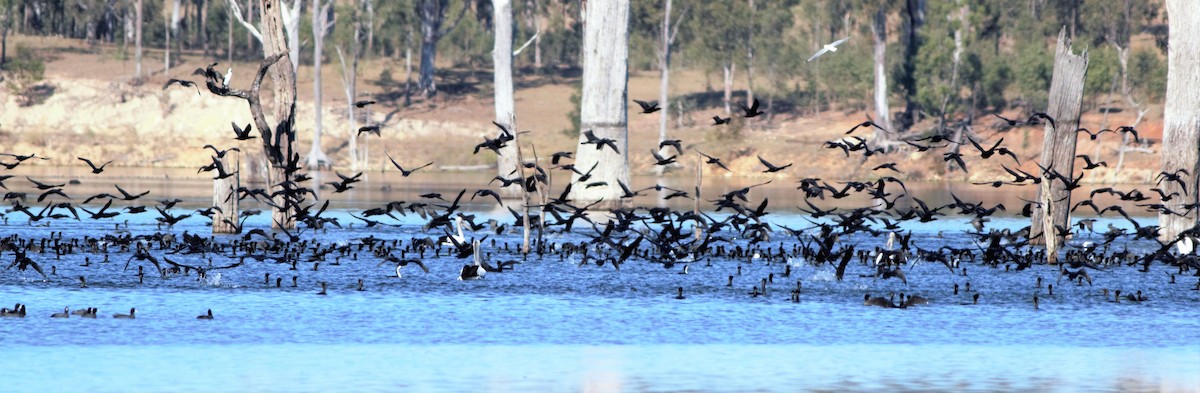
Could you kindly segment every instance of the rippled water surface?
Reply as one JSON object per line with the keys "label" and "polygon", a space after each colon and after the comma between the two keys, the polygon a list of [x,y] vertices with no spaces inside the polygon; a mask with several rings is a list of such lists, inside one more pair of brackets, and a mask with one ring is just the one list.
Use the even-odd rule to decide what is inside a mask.
{"label": "rippled water surface", "polygon": [[[207,277],[147,274],[139,285],[136,266],[155,272],[151,263],[136,260],[125,266],[131,252],[91,253],[29,255],[54,274],[46,282],[34,271],[0,270],[0,306],[28,304],[28,318],[0,318],[0,375],[8,376],[5,391],[789,391],[805,390],[850,391],[948,390],[1011,391],[1145,390],[1194,391],[1200,389],[1200,293],[1190,272],[1169,283],[1173,268],[1159,264],[1144,273],[1131,266],[1093,272],[1094,285],[1058,282],[1058,267],[1038,265],[1020,272],[965,263],[966,276],[933,262],[906,267],[908,283],[869,277],[872,267],[852,262],[843,281],[835,281],[832,267],[794,258],[705,259],[669,268],[637,258],[620,267],[580,265],[580,256],[551,253],[522,260],[513,248],[520,235],[506,232],[482,242],[493,261],[520,260],[513,271],[491,273],[479,281],[457,281],[458,271],[467,259],[426,255],[429,274],[409,265],[398,279],[392,264],[382,264],[368,252],[289,265],[248,259],[242,267],[211,271]],[[352,228],[300,234],[303,239],[354,246],[371,236],[388,241],[441,236],[421,231],[422,219],[407,215],[399,228]],[[974,247],[966,218],[950,217],[932,223],[908,226],[918,247]],[[100,236],[112,231],[113,222],[58,220],[43,228],[10,222],[0,234],[31,238]],[[903,292],[928,297],[931,304],[903,309],[863,307],[862,295],[886,296]],[[185,265],[220,266],[239,261],[221,254],[171,254],[156,247],[150,253]],[[98,307],[100,319],[49,319],[63,308]],[[133,235],[156,233],[151,214],[126,217]],[[1115,303],[1102,290],[1142,291],[1149,301]],[[781,212],[770,214],[771,222],[797,228],[812,226],[799,216]],[[548,234],[547,242],[581,242],[593,229],[577,226],[574,234]],[[883,239],[854,234],[840,240],[863,249],[883,245]],[[172,227],[172,233],[209,233],[202,217]],[[797,240],[778,230],[767,247],[791,249]],[[988,226],[1014,229],[1027,224],[1027,219],[996,218]],[[1154,243],[1121,240],[1112,247],[1144,251]],[[246,228],[269,228],[269,217],[253,216]],[[470,213],[512,222],[507,212],[478,211]],[[770,276],[766,295],[753,297],[750,290]],[[346,210],[329,213],[346,223],[357,221]],[[137,307],[134,321],[110,318]],[[1103,219],[1095,225],[1129,227],[1128,222]],[[800,303],[789,301],[798,281],[802,287]],[[318,296],[318,282],[328,282],[328,296]],[[3,252],[0,261],[7,267],[14,253]],[[212,308],[215,320],[195,319]],[[954,283],[972,290],[952,294]],[[87,276],[88,288],[80,288],[78,276]],[[675,300],[677,287],[683,287],[685,299]],[[1083,234],[1075,243],[1100,236]]]}

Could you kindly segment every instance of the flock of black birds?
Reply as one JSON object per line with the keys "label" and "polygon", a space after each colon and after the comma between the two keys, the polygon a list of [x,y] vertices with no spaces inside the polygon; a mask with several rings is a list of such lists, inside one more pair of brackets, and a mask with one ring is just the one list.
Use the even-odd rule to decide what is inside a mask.
{"label": "flock of black birds", "polygon": [[[2,215],[6,227],[24,215],[27,225],[47,228],[44,238],[11,234],[0,238],[0,259],[7,270],[34,271],[45,281],[58,272],[44,266],[66,256],[84,255],[85,266],[93,266],[88,255],[127,260],[122,270],[137,266],[136,281],[144,282],[147,270],[164,281],[188,276],[200,281],[212,272],[257,263],[320,266],[321,262],[365,259],[394,266],[397,279],[405,266],[416,266],[428,273],[432,257],[464,260],[458,279],[469,280],[516,269],[522,262],[551,255],[578,261],[578,265],[615,269],[639,261],[671,269],[680,264],[683,275],[690,264],[735,261],[740,275],[742,263],[785,263],[781,277],[791,276],[792,262],[831,267],[837,281],[842,281],[851,262],[864,267],[862,277],[878,280],[896,279],[907,286],[906,269],[920,262],[943,264],[953,276],[970,265],[1006,272],[1019,272],[1046,261],[1045,249],[1032,245],[1041,234],[1031,235],[1029,227],[1015,231],[986,228],[990,217],[1008,208],[964,201],[953,195],[953,203],[934,206],[910,194],[902,179],[884,175],[873,181],[830,182],[817,178],[799,179],[797,210],[811,226],[796,228],[769,222],[769,200],[751,198],[752,190],[778,179],[734,190],[704,200],[697,189],[689,191],[658,185],[635,190],[618,180],[624,201],[654,191],[663,199],[698,199],[711,204],[707,208],[681,211],[663,207],[620,207],[601,212],[571,199],[571,188],[614,186],[592,178],[595,165],[585,171],[571,163],[572,151],[551,154],[548,166],[542,161],[522,163],[528,175],[497,176],[482,189],[460,191],[452,198],[427,192],[416,201],[394,201],[349,214],[354,223],[327,216],[330,200],[318,201],[315,187],[342,194],[362,182],[362,174],[336,174],[339,180],[306,187],[312,178],[300,168],[298,155],[286,158],[285,181],[262,188],[241,187],[232,196],[291,211],[298,227],[270,232],[256,227],[240,235],[175,234],[171,228],[186,218],[214,215],[217,206],[188,211],[175,207],[180,200],[158,200],[152,211],[140,204],[150,191],[132,193],[114,184],[117,194],[101,193],[74,204],[66,183],[56,184],[25,177],[37,195],[8,190],[2,199],[12,204]],[[1058,266],[1058,281],[1092,285],[1095,272],[1136,265],[1145,273],[1156,263],[1178,270],[1171,278],[1191,272],[1200,277],[1200,263],[1192,250],[1199,232],[1193,229],[1173,239],[1159,240],[1157,227],[1141,225],[1119,206],[1100,207],[1094,197],[1112,195],[1123,201],[1147,202],[1153,199],[1137,189],[1121,190],[1100,187],[1071,209],[1087,206],[1099,216],[1115,211],[1132,225],[1132,231],[1110,225],[1106,232],[1094,232],[1092,217],[1054,230],[1060,236],[1094,236],[1097,240],[1066,251]],[[1000,188],[1059,181],[1068,189],[1077,189],[1088,170],[1107,165],[1082,154],[1085,165],[1077,177],[1042,166],[1039,175],[1021,171],[1018,157],[999,140],[987,144],[965,135],[962,141],[938,135],[900,139],[920,152],[957,146],[942,156],[965,171],[967,160],[1012,160],[1000,165],[1013,179],[981,183]],[[963,231],[973,245],[956,248],[933,239],[917,241],[899,225],[905,222],[929,223],[951,213],[971,218],[972,230]],[[323,242],[317,233],[355,225],[378,228],[403,226],[398,216],[417,215],[424,222],[417,237],[387,239],[387,230],[348,242]],[[549,188],[550,171],[567,171],[579,176],[559,193],[531,206],[502,198],[492,187],[492,183],[533,193]],[[731,171],[719,158],[668,139],[652,152],[656,165],[674,165],[682,155],[694,150],[708,166]],[[53,221],[71,219],[115,223],[116,230],[69,239],[50,229]],[[892,154],[857,135],[823,143],[825,148],[865,157]],[[473,200],[490,198],[512,214],[512,223],[480,219],[464,210],[466,194]],[[900,298],[865,295],[863,305],[897,308],[936,303],[920,295],[900,293]],[[157,231],[139,234],[120,230],[118,216],[156,213]],[[497,123],[498,135],[474,146],[474,154],[489,150],[497,153],[516,139],[514,133]],[[1180,195],[1151,187],[1161,202],[1137,205],[1159,213],[1188,215],[1196,204],[1183,205],[1182,212],[1162,204]],[[200,168],[220,178],[238,174],[219,160],[227,151],[210,145],[213,162]],[[873,202],[857,208],[822,208],[814,201],[862,196]],[[517,252],[517,236],[508,237],[498,246],[496,238],[516,232],[526,224],[534,234],[528,253]],[[619,154],[616,141],[584,131],[582,144]],[[4,153],[0,164],[11,171],[29,160],[45,157]],[[1023,121],[1000,118],[1012,127],[1055,122],[1048,115],[1037,113]],[[794,163],[778,164],[758,155],[764,174],[785,173]],[[765,296],[776,275],[772,273],[750,288],[749,296]],[[1156,241],[1148,252],[1135,252],[1117,240]],[[1186,170],[1160,174],[1157,181],[1183,184]],[[211,67],[197,72],[207,76],[210,89],[226,88]],[[251,127],[232,125],[236,141],[251,139]],[[25,317],[25,305],[0,310],[0,317]],[[756,101],[742,107],[745,119],[764,114]],[[175,255],[208,258],[208,265],[182,264]],[[432,163],[406,169],[389,154],[388,159],[406,177]],[[1080,128],[1093,139],[1106,132],[1138,134],[1131,126],[1093,133]],[[872,128],[890,132],[868,120],[851,128],[846,134]],[[896,162],[877,165],[872,171],[904,172]],[[549,240],[548,233],[571,233],[578,242]],[[856,236],[880,240],[875,247],[843,240]],[[1140,293],[1123,297],[1115,290],[1113,301],[1146,301]],[[97,167],[94,160],[78,156],[98,176],[111,161]],[[645,114],[660,110],[656,102],[637,101]],[[1039,202],[1027,201],[1018,214],[1029,217]],[[802,285],[798,280],[789,300],[799,302]],[[0,187],[8,188],[15,175],[0,175]],[[175,84],[190,88],[196,83],[172,79],[163,89]],[[260,211],[246,210],[236,227]],[[97,311],[88,308],[74,314],[94,318]],[[714,116],[714,126],[728,124],[731,119]],[[101,200],[105,203],[94,211],[83,206]],[[686,299],[684,287],[676,287],[675,298]],[[897,203],[905,195],[913,201],[908,207]],[[135,310],[113,317],[133,319]],[[320,280],[321,295],[327,294],[327,282]],[[114,200],[129,206],[113,210]],[[87,287],[87,277],[79,276],[80,286]],[[670,146],[676,155],[660,155]],[[492,262],[493,253],[508,260]],[[491,250],[481,250],[490,236]],[[276,277],[274,286],[282,286],[283,277]],[[213,319],[211,310],[198,319]],[[378,128],[358,131],[380,134]],[[360,278],[356,289],[366,290]],[[359,108],[375,102],[360,101]],[[976,291],[971,303],[980,301]]]}

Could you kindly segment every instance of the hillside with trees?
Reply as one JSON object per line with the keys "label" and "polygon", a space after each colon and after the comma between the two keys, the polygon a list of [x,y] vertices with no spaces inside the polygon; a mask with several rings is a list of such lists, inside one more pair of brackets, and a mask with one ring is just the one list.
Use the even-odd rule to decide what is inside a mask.
{"label": "hillside with trees", "polygon": [[[825,154],[820,143],[869,118],[886,128],[867,137],[873,146],[909,153],[901,137],[967,134],[985,139],[1009,136],[1028,146],[1039,145],[1038,128],[1013,131],[995,115],[1021,119],[1046,108],[1056,36],[1061,29],[1090,55],[1085,91],[1083,126],[1096,129],[1136,123],[1146,139],[1161,139],[1162,104],[1166,90],[1167,14],[1161,1],[1096,0],[733,0],[729,1],[635,0],[630,3],[628,41],[629,99],[660,100],[663,111],[646,116],[629,100],[630,159],[637,174],[655,170],[648,153],[663,139],[679,139],[731,157],[755,166],[754,152],[784,151],[798,159]],[[438,159],[446,166],[492,165],[496,157],[455,155],[451,144],[479,143],[479,136],[492,134],[492,72],[495,13],[490,0],[282,0],[281,17],[298,82],[297,151],[309,152],[310,165],[381,167],[384,150]],[[263,55],[256,0],[0,0],[5,108],[34,112],[65,94],[118,95],[114,109],[127,102],[160,101],[164,116],[184,116],[188,106],[209,107],[181,91],[161,91],[166,78],[189,78],[191,70],[216,62],[234,69],[234,80],[245,81]],[[517,121],[543,152],[569,149],[579,139],[584,12],[578,0],[511,0],[512,73]],[[1114,167],[1138,164],[1145,154],[1127,158],[1125,153],[1154,150],[1108,134],[1095,143],[1080,145],[1080,153],[1097,153]],[[13,144],[30,143],[27,132],[40,126],[12,113],[0,116],[0,138]],[[724,129],[712,129],[710,117],[737,115],[742,105],[758,100],[767,111],[762,117],[735,121]],[[956,178],[934,157],[925,171],[904,176],[926,179]],[[410,144],[422,135],[440,135],[445,147],[414,149]],[[805,61],[825,44],[849,37],[836,51]],[[354,132],[359,126],[379,126],[383,139]],[[374,109],[357,110],[350,104],[363,98],[380,102]],[[125,165],[162,165],[135,153]],[[79,93],[73,79],[92,80],[92,91]],[[223,133],[230,119],[219,119],[206,127]],[[814,168],[827,162],[810,158]],[[48,124],[41,134],[62,125]]]}

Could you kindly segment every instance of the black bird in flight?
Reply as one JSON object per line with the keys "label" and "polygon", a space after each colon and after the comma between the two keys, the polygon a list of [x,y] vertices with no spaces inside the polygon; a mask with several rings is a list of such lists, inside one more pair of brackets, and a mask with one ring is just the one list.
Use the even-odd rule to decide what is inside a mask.
{"label": "black bird in flight", "polygon": [[866,121],[856,125],[844,134],[848,135],[852,133],[861,127],[873,127],[883,131],[886,133],[891,133],[891,132],[883,128],[877,124],[872,121]]}
{"label": "black bird in flight", "polygon": [[222,158],[230,151],[236,151],[240,153],[240,149],[236,147],[224,150],[218,150],[214,145],[208,144],[202,147],[204,148],[208,148],[214,151],[214,154],[216,154],[216,158]]}
{"label": "black bird in flight", "polygon": [[655,112],[661,110],[659,106],[657,101],[648,101],[636,100],[632,100],[639,105],[642,109],[642,114],[647,114]]}
{"label": "black bird in flight", "polygon": [[164,91],[168,88],[173,84],[178,84],[185,87],[192,87],[196,89],[198,95],[200,95],[200,91],[195,82],[184,80],[179,79],[171,78],[164,84],[163,89]]}
{"label": "black bird in flight", "polygon": [[782,166],[776,166],[767,161],[760,156],[757,156],[758,160],[769,169],[763,171],[763,173],[772,173],[780,171],[785,169],[793,165],[792,162]]}
{"label": "black bird in flight", "polygon": [[713,118],[714,122],[713,125],[720,125],[727,124],[730,122],[731,118],[727,117],[723,118],[718,115],[714,115]]}
{"label": "black bird in flight", "polygon": [[580,144],[594,144],[597,150],[601,150],[605,145],[609,146],[615,153],[620,154],[620,152],[615,144],[615,140],[607,138],[602,138],[598,137],[594,134],[592,130],[588,130],[584,132],[586,140]]}
{"label": "black bird in flight", "polygon": [[744,117],[748,118],[755,117],[759,115],[766,113],[759,110],[759,102],[757,98],[755,98],[752,103],[752,105],[748,107],[743,103],[742,108],[745,113]]}
{"label": "black bird in flight", "polygon": [[477,197],[481,196],[482,197],[493,197],[497,203],[503,205],[501,198],[496,192],[488,189],[479,189],[472,195],[471,200],[473,200]]}
{"label": "black bird in flight", "polygon": [[670,146],[674,147],[678,154],[683,154],[681,144],[682,140],[675,139],[673,140],[665,140],[659,143],[659,149],[661,150],[666,146]]}
{"label": "black bird in flight", "polygon": [[556,152],[551,155],[551,160],[552,165],[558,165],[562,158],[573,158],[574,152],[567,152]]}
{"label": "black bird in flight", "polygon": [[695,151],[706,159],[706,164],[711,164],[716,165],[721,168],[727,171],[732,171],[724,165],[719,159],[708,155],[698,150]]}
{"label": "black bird in flight", "polygon": [[27,180],[34,184],[37,189],[42,191],[65,186],[67,184],[61,184],[55,185],[42,183],[26,176]]}
{"label": "black bird in flight", "polygon": [[381,133],[379,125],[371,125],[369,126],[363,126],[358,129],[358,136],[364,133],[373,134],[381,137]]}
{"label": "black bird in flight", "polygon": [[370,105],[376,104],[376,101],[372,100],[361,100],[363,101],[358,101],[354,103],[354,106],[358,108],[363,108]]}
{"label": "black bird in flight", "polygon": [[249,123],[243,128],[239,127],[236,123],[231,122],[232,127],[235,134],[235,140],[247,140],[257,138],[250,135],[253,124]]}
{"label": "black bird in flight", "polygon": [[1082,132],[1087,134],[1090,140],[1095,140],[1102,134],[1106,132],[1116,132],[1111,129],[1103,129],[1093,133],[1086,128],[1081,127],[1076,130],[1076,133]]}
{"label": "black bird in flight", "polygon": [[426,164],[416,168],[410,170],[406,170],[399,165],[386,151],[385,154],[389,159],[394,166],[399,170],[400,170],[403,177],[407,177],[418,170],[429,166],[433,164],[433,161]]}
{"label": "black bird in flight", "polygon": [[1083,170],[1090,170],[1099,167],[1104,166],[1102,167],[1107,167],[1107,163],[1105,161],[1093,162],[1088,155],[1077,155],[1076,158],[1082,158],[1086,164]]}
{"label": "black bird in flight", "polygon": [[340,193],[348,190],[352,188],[351,184],[361,181],[359,179],[362,175],[362,171],[352,176],[346,176],[336,172],[334,173],[342,180],[339,182],[326,182],[335,189],[334,193]]}
{"label": "black bird in flight", "polygon": [[651,148],[651,152],[655,160],[655,165],[669,165],[676,162],[677,156],[672,155],[672,156],[665,158],[656,151]]}
{"label": "black bird in flight", "polygon": [[91,168],[93,174],[97,174],[101,173],[104,169],[104,167],[112,162],[111,160],[98,167],[91,161],[85,158],[81,157],[77,157],[78,159],[83,161],[88,164]]}

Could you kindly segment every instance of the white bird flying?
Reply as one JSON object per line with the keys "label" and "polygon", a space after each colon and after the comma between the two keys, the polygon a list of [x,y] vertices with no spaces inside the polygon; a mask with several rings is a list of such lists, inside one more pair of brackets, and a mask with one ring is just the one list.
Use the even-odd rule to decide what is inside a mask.
{"label": "white bird flying", "polygon": [[847,41],[849,37],[844,38],[825,45],[808,59],[807,62],[810,62],[827,52],[837,52],[837,47]]}

